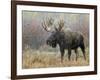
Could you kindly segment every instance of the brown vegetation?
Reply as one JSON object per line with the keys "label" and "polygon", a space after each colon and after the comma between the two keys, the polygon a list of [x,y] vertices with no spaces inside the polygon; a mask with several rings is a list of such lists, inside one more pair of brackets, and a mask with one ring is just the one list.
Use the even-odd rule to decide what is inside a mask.
{"label": "brown vegetation", "polygon": [[74,52],[72,50],[71,61],[68,60],[67,51],[66,52],[65,56],[64,54],[64,59],[63,63],[61,63],[60,52],[59,51],[57,52],[53,52],[43,51],[28,49],[23,51],[23,57],[22,64],[22,68],[28,69],[31,68],[40,68],[55,67],[63,67],[78,66],[85,66],[89,65],[89,54],[88,56],[89,51],[87,47],[86,52],[86,58],[88,59],[84,60],[82,53],[80,49],[78,50],[79,52],[79,56],[77,62],[75,59],[76,56]]}

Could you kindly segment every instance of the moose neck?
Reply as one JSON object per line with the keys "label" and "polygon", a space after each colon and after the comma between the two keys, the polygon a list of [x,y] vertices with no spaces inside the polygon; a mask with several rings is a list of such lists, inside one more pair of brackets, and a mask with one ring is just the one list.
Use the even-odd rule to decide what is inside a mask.
{"label": "moose neck", "polygon": [[59,32],[57,39],[57,44],[60,46],[64,46],[65,42],[64,44],[64,36],[65,36],[64,32]]}

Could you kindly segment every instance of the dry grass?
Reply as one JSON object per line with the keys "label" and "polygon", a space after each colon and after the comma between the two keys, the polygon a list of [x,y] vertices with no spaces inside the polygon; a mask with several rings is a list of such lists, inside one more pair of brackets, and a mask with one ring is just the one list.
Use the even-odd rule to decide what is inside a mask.
{"label": "dry grass", "polygon": [[89,65],[89,57],[88,53],[89,53],[87,48],[86,53],[86,58],[88,59],[84,60],[84,59],[81,51],[79,49],[79,56],[77,61],[75,60],[76,56],[74,52],[72,52],[71,59],[71,61],[68,61],[67,51],[64,56],[64,60],[62,64],[61,61],[60,54],[59,50],[58,52],[54,52],[42,51],[36,50],[28,49],[23,51],[23,55],[22,60],[23,58],[22,63],[22,68],[28,69],[29,68],[39,68],[54,67],[63,67],[78,66],[84,66]]}

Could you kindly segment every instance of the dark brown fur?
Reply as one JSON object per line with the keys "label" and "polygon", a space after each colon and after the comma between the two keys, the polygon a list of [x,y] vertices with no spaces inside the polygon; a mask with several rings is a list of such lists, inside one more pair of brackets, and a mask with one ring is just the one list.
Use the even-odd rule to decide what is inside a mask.
{"label": "dark brown fur", "polygon": [[68,51],[68,58],[70,61],[71,51],[72,50],[74,50],[76,54],[76,61],[78,57],[78,52],[77,51],[78,47],[80,47],[83,53],[84,57],[84,59],[86,59],[85,52],[84,38],[82,34],[77,32],[67,31],[63,31],[55,30],[57,31],[53,32],[47,40],[47,44],[53,47],[54,49],[58,43],[58,46],[59,44],[61,55],[61,62],[63,62],[63,58],[65,51],[66,48]]}

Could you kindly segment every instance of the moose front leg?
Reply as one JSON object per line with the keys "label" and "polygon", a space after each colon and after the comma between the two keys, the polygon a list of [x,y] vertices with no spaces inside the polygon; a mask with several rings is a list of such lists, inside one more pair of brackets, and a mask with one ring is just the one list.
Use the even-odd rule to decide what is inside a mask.
{"label": "moose front leg", "polygon": [[78,58],[78,53],[76,48],[75,50],[76,58],[76,62]]}
{"label": "moose front leg", "polygon": [[68,49],[68,58],[70,62],[71,53],[71,49]]}
{"label": "moose front leg", "polygon": [[64,53],[65,53],[63,48],[60,48],[61,56],[61,62],[63,62]]}

